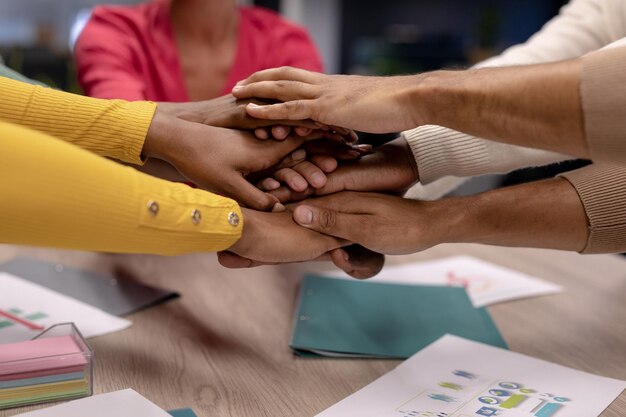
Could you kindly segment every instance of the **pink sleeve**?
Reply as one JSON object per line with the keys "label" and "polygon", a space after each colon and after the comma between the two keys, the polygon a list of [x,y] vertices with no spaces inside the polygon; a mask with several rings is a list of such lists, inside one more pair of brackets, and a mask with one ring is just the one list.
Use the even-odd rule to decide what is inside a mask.
{"label": "pink sleeve", "polygon": [[106,14],[99,14],[97,8],[77,41],[74,52],[79,82],[86,95],[93,97],[111,99],[117,98],[132,101],[145,100],[145,86],[133,63],[133,39],[129,36]]}
{"label": "pink sleeve", "polygon": [[323,63],[317,47],[306,30],[288,22],[283,22],[285,23],[275,28],[275,45],[279,45],[279,47],[273,48],[271,56],[273,67],[286,66],[290,66],[318,72],[323,72]]}

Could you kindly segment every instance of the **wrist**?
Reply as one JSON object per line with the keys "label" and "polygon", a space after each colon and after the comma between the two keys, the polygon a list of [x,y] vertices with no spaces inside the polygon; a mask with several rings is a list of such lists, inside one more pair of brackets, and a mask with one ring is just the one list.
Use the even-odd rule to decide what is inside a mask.
{"label": "wrist", "polygon": [[[423,204],[422,210],[425,210],[426,218],[428,221],[428,230],[432,230],[434,234],[431,238],[436,242],[433,245],[445,243],[467,243],[475,241],[474,233],[476,232],[475,215],[476,208],[472,203],[471,197],[453,197],[433,201],[417,202]],[[423,234],[425,229],[423,223],[419,229],[419,233]]]}
{"label": "wrist", "polygon": [[240,237],[228,250],[228,251],[241,255],[248,253],[250,245],[250,236],[255,236],[254,230],[256,223],[255,219],[254,210],[248,209],[249,208],[240,207],[241,213],[241,220],[243,224]]}
{"label": "wrist", "polygon": [[390,174],[393,175],[398,186],[394,191],[402,191],[409,188],[419,181],[419,173],[416,161],[410,146],[406,139],[399,137],[394,140],[376,149],[372,157],[376,159],[380,158],[385,162],[381,162],[384,166],[388,166]]}
{"label": "wrist", "polygon": [[401,99],[403,107],[410,109],[412,121],[410,129],[429,124],[433,124],[434,114],[431,110],[429,101],[432,100],[433,93],[431,92],[436,88],[435,86],[439,77],[438,71],[430,72],[418,74],[411,76],[409,87],[405,89]]}
{"label": "wrist", "polygon": [[407,100],[409,101],[409,108],[413,108],[415,126],[432,125],[448,126],[448,121],[455,118],[456,108],[460,99],[459,94],[463,91],[462,80],[462,72],[454,71],[439,70],[415,75],[412,88],[408,90]]}
{"label": "wrist", "polygon": [[401,161],[405,171],[410,176],[411,180],[411,186],[419,181],[419,172],[416,160],[413,154],[411,147],[407,140],[403,137],[399,137],[393,141],[388,144],[394,146],[398,149],[398,159]]}
{"label": "wrist", "polygon": [[153,118],[147,133],[142,152],[142,156],[148,158],[155,158],[164,160],[168,160],[171,155],[172,143],[176,141],[176,133],[175,124],[176,118],[165,113],[161,108],[161,104],[159,104]]}

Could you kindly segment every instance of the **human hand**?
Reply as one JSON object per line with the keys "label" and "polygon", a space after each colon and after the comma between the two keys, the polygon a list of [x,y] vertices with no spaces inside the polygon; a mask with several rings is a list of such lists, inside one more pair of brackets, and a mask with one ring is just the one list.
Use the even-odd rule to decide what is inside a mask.
{"label": "human hand", "polygon": [[[401,193],[405,191],[419,180],[417,166],[411,150],[405,139],[399,138],[375,149],[374,153],[363,156],[359,159],[340,163],[338,168],[325,175],[326,180],[319,185],[308,180],[309,187],[303,187],[301,179],[296,185],[290,176],[277,176],[263,181],[259,184],[260,188],[275,196],[282,202],[298,201],[313,195],[321,196],[344,191],[371,191]],[[301,164],[307,163],[302,161],[300,164],[295,164],[291,170],[297,173],[302,170]],[[278,181],[282,182],[286,185],[281,185]]]}
{"label": "human hand", "polygon": [[293,221],[291,213],[287,212],[273,213],[264,212],[243,208],[242,212],[244,221],[242,236],[234,245],[227,250],[231,255],[225,254],[221,255],[222,259],[230,257],[234,254],[258,264],[302,262],[316,259],[330,251],[334,250],[346,245],[346,242],[341,239],[326,235],[300,227]]}
{"label": "human hand", "polygon": [[280,120],[310,120],[332,126],[339,126],[365,132],[376,133],[391,133],[414,128],[425,123],[412,99],[413,91],[419,84],[421,76],[367,77],[361,76],[327,75],[289,67],[259,71],[241,82],[233,89],[232,94],[239,99],[257,98],[282,101],[282,103],[259,105],[251,102],[246,107],[248,114],[257,119]]}
{"label": "human hand", "polygon": [[340,141],[351,143],[357,139],[356,134],[351,130],[337,127],[333,128],[315,123],[311,120],[277,120],[257,119],[250,116],[246,111],[246,106],[251,103],[262,104],[269,103],[253,99],[239,100],[229,94],[215,99],[195,102],[177,103],[158,103],[158,110],[186,121],[217,127],[254,131],[258,139],[270,139],[283,140],[292,134],[305,137],[316,131],[323,132],[324,137]]}
{"label": "human hand", "polygon": [[[385,256],[381,254],[371,251],[359,245],[352,245],[332,250],[313,261],[330,261],[337,267],[341,269],[349,275],[358,279],[363,279],[370,278],[378,274],[384,266],[385,260]],[[231,252],[219,252],[218,259],[222,266],[233,269],[249,268],[267,265],[275,265],[280,263],[274,262],[261,262],[252,260],[235,254]]]}
{"label": "human hand", "polygon": [[462,214],[452,205],[447,202],[433,202],[410,200],[388,195],[368,193],[342,192],[328,196],[309,200],[293,207],[293,218],[300,225],[311,230],[344,239],[363,246],[373,251],[385,254],[407,254],[417,252],[447,241],[454,224],[461,224],[454,221]]}
{"label": "human hand", "polygon": [[[348,161],[355,160],[372,153],[372,145],[349,145],[327,140],[313,140],[304,144],[302,148],[290,155],[277,166],[273,167],[271,171],[255,174],[253,178],[261,179],[257,184],[259,188],[265,191],[275,190],[280,196],[292,192],[296,194],[312,194],[306,191],[326,187],[328,175],[337,169],[339,161]],[[303,157],[298,160],[294,160],[293,156],[297,154]],[[306,160],[303,158],[306,153]],[[281,183],[286,184],[281,187]]]}
{"label": "human hand", "polygon": [[170,163],[188,180],[205,189],[231,197],[248,206],[259,210],[282,209],[277,199],[253,186],[246,178],[249,174],[269,169],[301,146],[308,138],[296,136],[284,141],[259,141],[249,132],[219,128],[182,120],[172,116],[157,112],[154,117],[144,144],[143,152],[144,156],[160,159]]}

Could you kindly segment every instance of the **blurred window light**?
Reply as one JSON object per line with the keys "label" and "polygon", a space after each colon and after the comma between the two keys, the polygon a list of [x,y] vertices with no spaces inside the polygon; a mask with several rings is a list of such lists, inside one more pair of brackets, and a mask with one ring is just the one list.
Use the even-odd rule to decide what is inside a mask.
{"label": "blurred window light", "polygon": [[69,44],[68,44],[70,51],[74,52],[74,47],[79,37],[89,20],[91,16],[92,12],[92,8],[86,8],[80,10],[76,15],[71,25],[69,37]]}
{"label": "blurred window light", "polygon": [[2,19],[0,22],[0,44],[8,46],[27,46],[35,42],[37,38],[37,27],[33,22],[25,20]]}

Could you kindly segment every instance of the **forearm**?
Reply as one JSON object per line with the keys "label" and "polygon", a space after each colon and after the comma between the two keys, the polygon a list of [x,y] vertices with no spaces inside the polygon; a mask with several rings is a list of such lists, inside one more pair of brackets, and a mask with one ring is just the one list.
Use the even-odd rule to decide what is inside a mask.
{"label": "forearm", "polygon": [[441,221],[445,225],[443,243],[463,242],[516,247],[530,247],[580,251],[586,246],[589,231],[587,219],[583,205],[575,189],[564,179],[552,179],[545,181],[525,184],[491,191],[474,196],[448,199],[430,203],[435,207],[439,206],[436,212],[447,213],[456,213]]}
{"label": "forearm", "polygon": [[0,119],[43,132],[97,154],[136,164],[142,164],[141,155],[145,138],[155,112],[156,104],[147,102],[136,102],[132,103],[120,100],[100,100],[26,84],[0,77]]}
{"label": "forearm", "polygon": [[415,76],[415,86],[405,97],[414,115],[416,125],[429,124],[443,126],[476,136],[511,144],[560,152],[584,158],[590,157],[584,134],[582,109],[579,90],[582,67],[581,60],[576,59],[557,63],[526,66],[459,71],[439,71]]}

